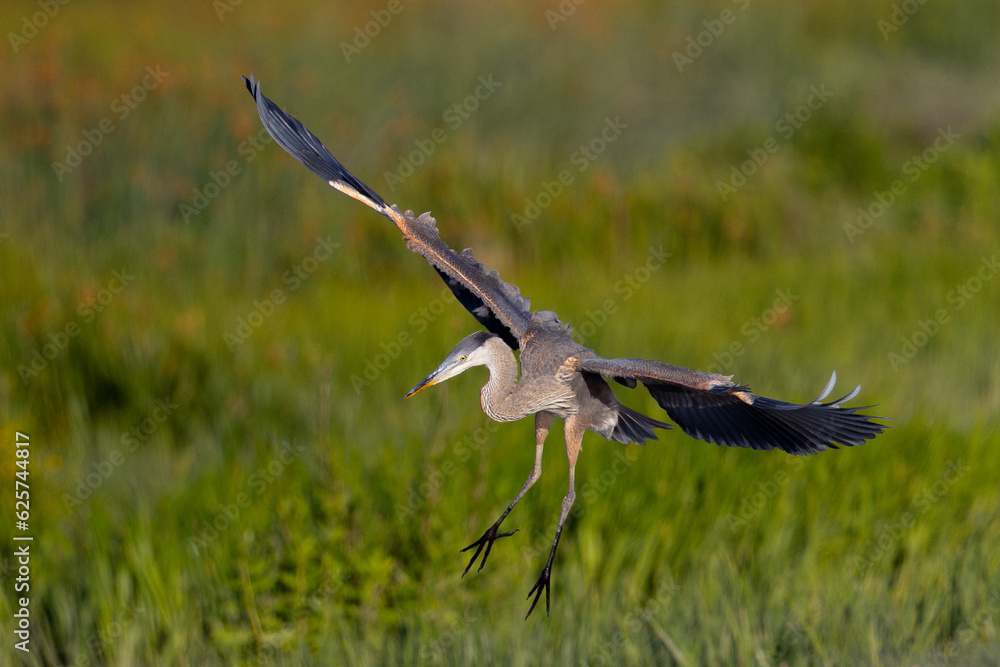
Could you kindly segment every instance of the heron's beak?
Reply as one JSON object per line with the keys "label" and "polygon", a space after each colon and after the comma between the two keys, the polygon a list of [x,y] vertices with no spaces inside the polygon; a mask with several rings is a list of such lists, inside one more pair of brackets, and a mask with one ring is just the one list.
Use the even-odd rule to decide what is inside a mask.
{"label": "heron's beak", "polygon": [[403,398],[407,399],[423,390],[424,389],[437,383],[441,380],[436,377],[437,373],[435,372],[428,376],[409,391]]}
{"label": "heron's beak", "polygon": [[403,398],[409,398],[426,388],[439,383],[460,373],[464,368],[460,367],[458,363],[454,362],[450,362],[441,365],[410,390]]}

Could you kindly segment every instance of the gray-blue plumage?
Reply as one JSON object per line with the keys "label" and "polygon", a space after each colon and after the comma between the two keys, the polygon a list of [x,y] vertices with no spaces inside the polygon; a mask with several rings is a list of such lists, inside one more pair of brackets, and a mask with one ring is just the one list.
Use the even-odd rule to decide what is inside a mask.
{"label": "gray-blue plumage", "polygon": [[[487,366],[490,378],[481,391],[481,408],[496,421],[513,421],[533,414],[535,420],[536,456],[532,474],[499,519],[468,549],[477,548],[465,573],[486,549],[479,568],[483,568],[495,540],[513,533],[498,533],[499,525],[540,475],[542,447],[554,418],[564,419],[570,485],[563,502],[558,529],[546,565],[529,595],[535,594],[528,616],[544,590],[548,612],[551,569],[562,528],[575,498],[574,474],[584,432],[589,429],[617,442],[642,444],[656,437],[653,429],[667,429],[670,425],[626,407],[617,400],[606,378],[634,389],[640,382],[686,434],[712,443],[761,450],[778,449],[791,454],[809,454],[840,446],[861,445],[887,428],[873,419],[883,419],[858,412],[864,408],[841,405],[857,395],[858,389],[837,401],[821,402],[834,387],[836,373],[818,399],[801,405],[754,395],[747,386],[734,383],[732,377],[695,371],[655,361],[629,358],[607,359],[572,340],[570,330],[553,311],[531,311],[531,301],[476,259],[470,249],[457,253],[441,241],[434,218],[428,213],[417,216],[391,205],[344,168],[312,133],[261,93],[260,83],[252,78],[243,80],[256,101],[258,113],[266,129],[284,149],[330,185],[381,213],[397,226],[411,250],[427,259],[466,309],[487,329],[464,338],[435,370],[409,392],[406,397],[475,366]],[[520,365],[512,350],[520,350]]]}

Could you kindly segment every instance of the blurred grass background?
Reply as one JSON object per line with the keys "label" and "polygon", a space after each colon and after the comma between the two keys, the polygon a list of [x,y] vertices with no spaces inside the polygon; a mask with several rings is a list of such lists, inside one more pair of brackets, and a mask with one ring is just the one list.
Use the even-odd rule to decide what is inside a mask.
{"label": "blurred grass background", "polygon": [[[996,259],[1000,237],[1000,97],[996,2],[904,4],[885,1],[538,4],[202,2],[68,3],[43,21],[34,2],[0,8],[8,43],[0,51],[0,356],[1,480],[13,490],[15,431],[31,436],[31,654],[11,649],[17,565],[7,538],[0,563],[3,660],[39,664],[996,664],[1000,659],[1000,505],[996,451],[1000,399]],[[544,563],[567,479],[558,428],[549,439],[543,477],[504,525],[521,531],[497,545],[485,570],[461,578],[462,548],[481,534],[520,487],[532,464],[531,422],[494,426],[478,409],[481,374],[471,373],[404,403],[401,397],[475,324],[383,219],[328,188],[267,140],[239,76],[255,71],[266,94],[305,122],[350,169],[391,202],[436,214],[445,241],[465,248],[578,328],[581,341],[608,356],[638,356],[734,374],[765,396],[808,401],[836,367],[844,392],[857,383],[894,428],[865,447],[804,458],[707,446],[673,429],[652,446],[624,448],[589,436],[577,470],[578,501],[555,564],[551,617],[524,619],[526,594]],[[779,149],[725,198],[718,186],[773,137]],[[905,189],[859,236],[845,230],[898,179]],[[575,177],[528,225],[515,221],[564,169]],[[446,136],[401,183],[386,177],[438,129]],[[579,153],[615,118],[628,126],[580,171]],[[912,164],[948,129],[959,137],[915,173]],[[661,414],[646,393],[619,391],[620,398],[651,415]],[[795,112],[807,118],[789,137],[777,123]],[[481,76],[501,85],[472,105]],[[15,533],[12,502],[4,501],[3,535]],[[374,35],[357,53],[343,48],[367,28]],[[831,92],[828,100],[809,110],[811,87]],[[62,171],[82,143],[79,165]]]}

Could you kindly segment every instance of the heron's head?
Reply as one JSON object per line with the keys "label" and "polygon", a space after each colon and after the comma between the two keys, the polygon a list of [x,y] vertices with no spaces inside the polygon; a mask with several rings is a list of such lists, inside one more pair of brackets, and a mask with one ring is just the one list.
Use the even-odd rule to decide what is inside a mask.
{"label": "heron's head", "polygon": [[492,339],[500,339],[493,334],[481,331],[472,334],[463,339],[456,345],[439,366],[406,394],[405,398],[409,398],[425,388],[453,377],[473,367],[487,364],[491,354],[487,343]]}

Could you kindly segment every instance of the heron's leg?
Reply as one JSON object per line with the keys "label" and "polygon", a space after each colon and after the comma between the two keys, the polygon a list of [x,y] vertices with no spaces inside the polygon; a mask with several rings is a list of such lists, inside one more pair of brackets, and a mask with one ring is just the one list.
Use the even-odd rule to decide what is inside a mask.
{"label": "heron's leg", "polygon": [[497,533],[499,526],[527,491],[540,478],[541,470],[543,446],[554,418],[549,412],[535,413],[536,452],[534,466],[532,471],[521,489],[496,522],[486,531],[482,537],[462,550],[464,552],[476,547],[478,548],[463,573],[463,577],[469,570],[485,547],[485,553],[477,571],[482,569],[491,551],[493,542],[497,539],[512,535],[516,530],[501,534]]}
{"label": "heron's leg", "polygon": [[578,425],[574,416],[566,419],[565,428],[565,435],[569,468],[569,480],[567,493],[563,500],[559,522],[552,547],[546,564],[539,578],[529,593],[528,598],[535,593],[535,597],[524,620],[529,617],[536,605],[543,590],[546,596],[546,613],[549,614],[550,602],[550,583],[552,566],[565,521],[575,500],[575,467],[579,453],[581,449],[583,435],[586,429]]}

